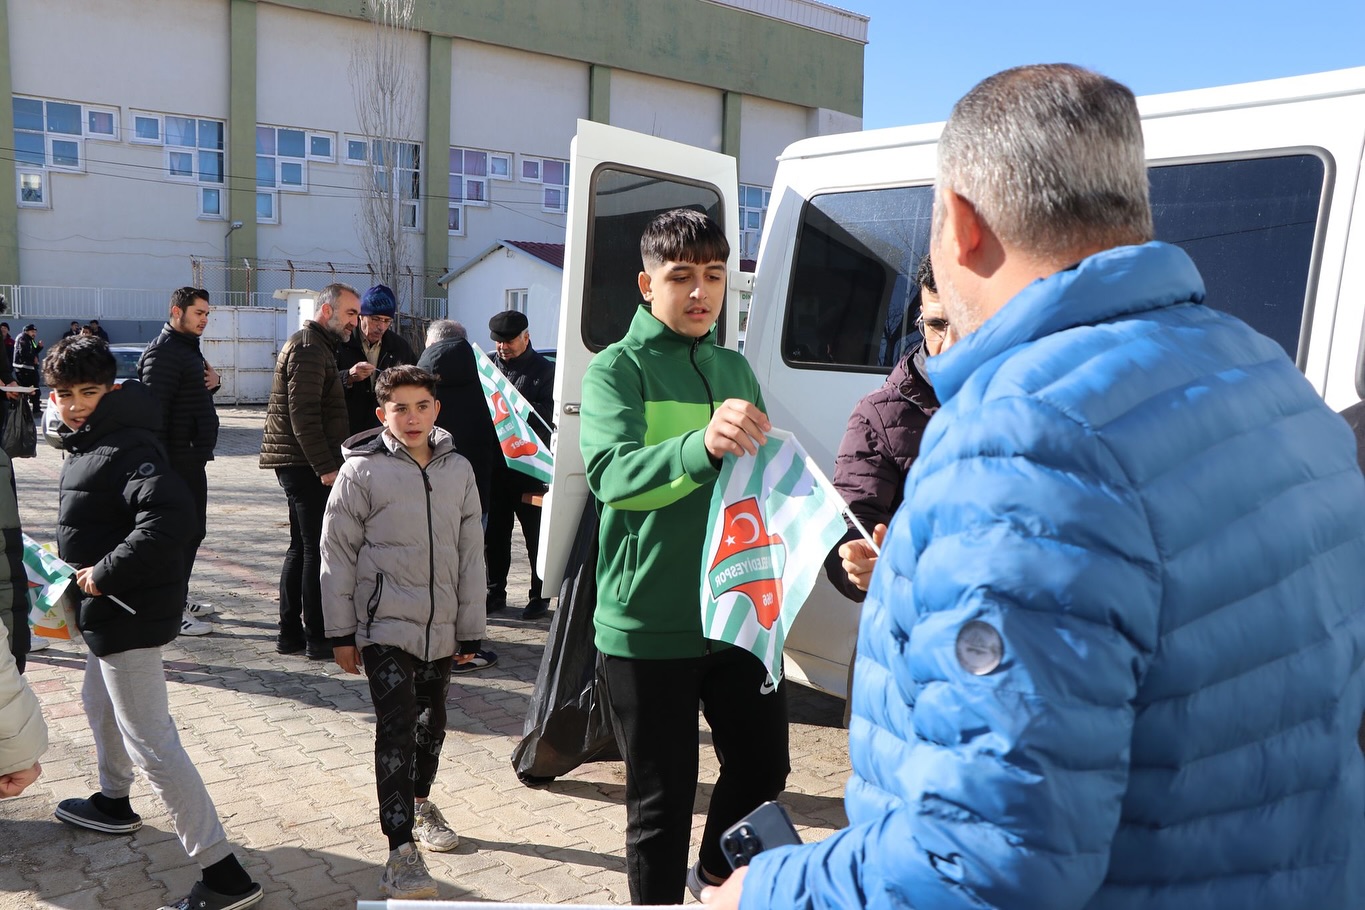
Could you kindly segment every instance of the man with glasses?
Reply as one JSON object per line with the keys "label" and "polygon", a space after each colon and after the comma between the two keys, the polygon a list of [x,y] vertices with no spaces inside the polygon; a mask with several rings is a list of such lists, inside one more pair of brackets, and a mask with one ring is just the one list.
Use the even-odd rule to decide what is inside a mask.
{"label": "man with glasses", "polygon": [[[151,391],[161,406],[161,425],[158,437],[166,449],[170,468],[185,481],[195,505],[195,528],[184,544],[184,568],[187,586],[200,545],[206,535],[207,495],[206,463],[213,459],[220,424],[213,398],[221,384],[221,379],[202,354],[200,344],[210,313],[209,291],[187,286],[172,292],[168,320],[158,336],[149,343],[138,361],[137,378]],[[194,602],[187,598],[180,634],[196,636],[210,633],[214,629],[206,619],[217,611],[211,604]]]}
{"label": "man with glasses", "polygon": [[355,434],[381,426],[376,415],[378,405],[374,388],[374,375],[392,366],[416,364],[417,358],[410,344],[392,328],[397,306],[395,293],[385,285],[380,284],[366,290],[361,298],[360,329],[337,348],[337,363],[344,385],[350,433]]}

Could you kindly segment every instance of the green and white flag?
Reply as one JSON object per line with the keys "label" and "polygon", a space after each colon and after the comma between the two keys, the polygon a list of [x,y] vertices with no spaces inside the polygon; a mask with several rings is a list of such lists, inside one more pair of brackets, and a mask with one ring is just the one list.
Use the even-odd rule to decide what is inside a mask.
{"label": "green and white flag", "polygon": [[817,580],[828,552],[846,534],[846,503],[791,434],[774,428],[767,433],[768,440],[755,456],[726,456],[712,495],[701,581],[702,625],[706,638],[728,642],[751,651],[763,661],[770,678],[764,690],[780,681],[784,638]]}
{"label": "green and white flag", "polygon": [[506,463],[512,469],[528,475],[548,484],[553,480],[554,459],[548,445],[542,442],[531,428],[532,421],[545,422],[525,400],[485,353],[475,345],[471,345],[474,352],[483,390]]}
{"label": "green and white flag", "polygon": [[75,569],[56,555],[43,547],[26,534],[22,534],[23,560],[28,583],[30,608],[29,620],[32,632],[40,637],[63,640],[79,640],[73,608],[79,598],[79,591],[75,589]]}

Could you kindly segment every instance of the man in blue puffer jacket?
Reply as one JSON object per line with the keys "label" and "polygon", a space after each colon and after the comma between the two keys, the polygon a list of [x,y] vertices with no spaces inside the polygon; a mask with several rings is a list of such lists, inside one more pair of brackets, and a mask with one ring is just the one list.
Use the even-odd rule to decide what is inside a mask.
{"label": "man in blue puffer jacket", "polygon": [[932,252],[937,283],[959,342],[927,366],[944,408],[931,422],[870,587],[859,635],[847,807],[850,827],[817,844],[770,850],[705,898],[714,906],[976,908],[1086,910],[1357,910],[1365,905],[1365,763],[1354,739],[1365,702],[1365,489],[1349,429],[1321,400],[1277,344],[1202,304],[1203,283],[1188,256],[1152,237],[1140,126],[1132,94],[1120,84],[1073,66],[1039,66],[1006,71],[982,82],[957,104],[940,140]]}

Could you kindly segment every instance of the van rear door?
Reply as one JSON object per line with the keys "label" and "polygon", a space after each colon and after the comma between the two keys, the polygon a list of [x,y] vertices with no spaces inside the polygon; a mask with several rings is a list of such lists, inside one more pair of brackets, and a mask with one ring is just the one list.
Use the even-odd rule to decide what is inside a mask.
{"label": "van rear door", "polygon": [[702,210],[723,226],[731,245],[731,282],[720,324],[721,342],[732,349],[737,345],[740,286],[737,165],[734,157],[580,119],[571,149],[570,178],[555,390],[555,474],[544,502],[539,550],[539,568],[547,591],[558,591],[580,518],[590,499],[580,447],[580,391],[587,364],[598,351],[623,337],[641,300],[636,279],[640,271],[639,240],[646,224],[660,212],[683,207]]}

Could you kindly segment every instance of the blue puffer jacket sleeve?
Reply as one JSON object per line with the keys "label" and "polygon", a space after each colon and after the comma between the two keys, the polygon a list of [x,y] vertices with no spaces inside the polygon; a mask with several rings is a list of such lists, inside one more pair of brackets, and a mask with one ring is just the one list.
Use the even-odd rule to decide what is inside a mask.
{"label": "blue puffer jacket sleeve", "polygon": [[[916,498],[934,506],[913,516],[903,509],[892,524],[861,629],[853,737],[871,737],[869,747],[855,751],[849,808],[882,801],[880,817],[842,832],[807,852],[773,851],[757,858],[746,881],[743,907],[844,906],[954,908],[1031,906],[1031,895],[1048,894],[1050,910],[1084,906],[1102,882],[1126,784],[1135,692],[1157,637],[1160,582],[1158,559],[1141,503],[1108,447],[1072,418],[1035,398],[999,398],[973,413],[973,431],[936,445],[916,473]],[[979,619],[999,631],[1003,662],[992,674],[974,676],[958,657],[958,636],[965,624]],[[862,781],[894,781],[898,793],[919,794],[917,805],[890,804],[884,792],[857,793]],[[877,744],[888,730],[914,730],[911,743]]]}

